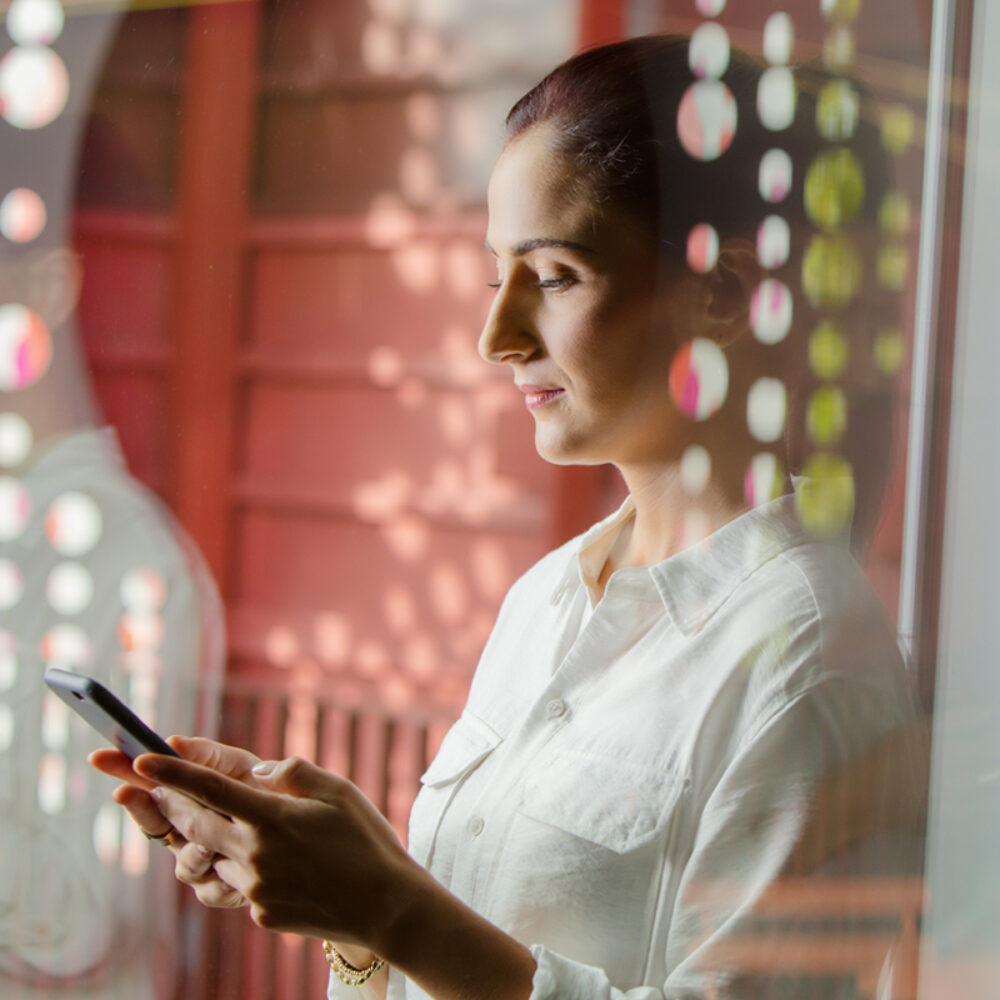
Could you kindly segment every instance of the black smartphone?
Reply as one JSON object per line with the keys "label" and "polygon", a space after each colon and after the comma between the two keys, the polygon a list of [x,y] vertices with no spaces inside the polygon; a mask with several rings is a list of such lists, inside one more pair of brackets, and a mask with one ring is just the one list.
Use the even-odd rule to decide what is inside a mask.
{"label": "black smartphone", "polygon": [[43,675],[44,681],[57,696],[111,742],[119,750],[131,759],[148,752],[180,757],[178,753],[102,684],[84,675],[55,668],[48,668]]}

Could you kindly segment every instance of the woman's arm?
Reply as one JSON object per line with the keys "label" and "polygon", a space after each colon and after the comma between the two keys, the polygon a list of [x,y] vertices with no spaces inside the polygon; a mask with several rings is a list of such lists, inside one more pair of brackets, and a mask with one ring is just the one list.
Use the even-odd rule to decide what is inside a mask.
{"label": "woman's arm", "polygon": [[[449,893],[406,853],[390,825],[353,784],[295,757],[277,764],[268,762],[253,770],[257,788],[207,767],[174,758],[146,755],[135,761],[135,773],[155,787],[149,792],[159,811],[190,844],[199,844],[218,856],[213,863],[214,874],[248,901],[253,919],[264,928],[333,940],[378,954],[439,1000],[523,1000],[531,994],[535,963],[530,951]],[[205,808],[206,804],[231,817],[230,821]]]}

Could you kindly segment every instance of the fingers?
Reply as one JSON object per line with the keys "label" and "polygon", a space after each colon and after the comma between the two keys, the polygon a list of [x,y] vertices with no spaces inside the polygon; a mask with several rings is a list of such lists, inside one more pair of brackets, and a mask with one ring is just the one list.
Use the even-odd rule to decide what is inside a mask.
{"label": "fingers", "polygon": [[264,761],[254,770],[254,774],[262,787],[271,792],[277,792],[296,796],[318,799],[332,804],[339,799],[346,783],[343,779],[318,766],[298,757],[291,757],[279,762]]}
{"label": "fingers", "polygon": [[255,754],[240,748],[225,745],[209,739],[197,737],[171,736],[167,742],[186,759],[240,780],[249,780],[252,768],[261,761]]}
{"label": "fingers", "polygon": [[131,759],[119,751],[112,749],[99,749],[89,754],[87,759],[89,764],[99,771],[119,780],[148,790],[154,787],[153,783],[137,775],[133,768]]}
{"label": "fingers", "polygon": [[215,877],[213,863],[217,856],[211,849],[197,844],[188,842],[175,851],[175,875],[179,881],[189,885],[197,885]]}
{"label": "fingers", "polygon": [[236,824],[184,793],[159,787],[149,794],[166,820],[177,830],[184,839],[194,844],[201,845],[213,854],[217,853],[229,856],[240,855],[246,842],[248,827],[241,824]]}
{"label": "fingers", "polygon": [[112,793],[114,800],[123,806],[140,829],[155,836],[167,833],[172,826],[171,822],[160,810],[147,791],[132,784],[125,784],[120,786]]}
{"label": "fingers", "polygon": [[[273,799],[269,794],[250,787],[241,782],[210,768],[185,760],[164,755],[145,754],[135,759],[133,766],[136,773],[149,781],[181,791],[203,805],[229,816],[254,822],[266,821],[273,810]],[[169,800],[176,806],[174,797]],[[173,820],[173,814],[167,813]]]}
{"label": "fingers", "polygon": [[202,904],[214,908],[236,908],[248,905],[247,901],[242,894],[220,877],[214,866],[220,859],[211,850],[189,843],[176,852],[175,875],[178,880],[191,887]]}

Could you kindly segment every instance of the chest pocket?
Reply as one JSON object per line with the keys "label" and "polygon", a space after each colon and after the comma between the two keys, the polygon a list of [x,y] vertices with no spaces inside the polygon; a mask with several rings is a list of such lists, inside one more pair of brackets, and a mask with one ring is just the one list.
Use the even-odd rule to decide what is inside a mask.
{"label": "chest pocket", "polygon": [[482,720],[466,711],[448,731],[434,759],[420,779],[422,787],[411,810],[409,830],[409,848],[412,855],[425,866],[430,864],[437,832],[444,814],[464,779],[485,761],[502,742],[502,737]]}
{"label": "chest pocket", "polygon": [[619,854],[635,850],[659,838],[671,823],[690,784],[681,776],[659,769],[583,753],[563,752],[546,767],[527,779],[520,811],[522,815]]}

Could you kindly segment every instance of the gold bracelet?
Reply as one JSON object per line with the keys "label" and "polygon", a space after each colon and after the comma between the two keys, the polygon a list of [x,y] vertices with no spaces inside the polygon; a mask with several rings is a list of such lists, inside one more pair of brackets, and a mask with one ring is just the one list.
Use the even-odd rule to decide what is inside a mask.
{"label": "gold bracelet", "polygon": [[377,957],[365,968],[360,969],[352,965],[345,960],[328,940],[323,940],[323,950],[326,958],[331,968],[340,981],[349,986],[361,986],[386,964],[383,959]]}

